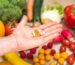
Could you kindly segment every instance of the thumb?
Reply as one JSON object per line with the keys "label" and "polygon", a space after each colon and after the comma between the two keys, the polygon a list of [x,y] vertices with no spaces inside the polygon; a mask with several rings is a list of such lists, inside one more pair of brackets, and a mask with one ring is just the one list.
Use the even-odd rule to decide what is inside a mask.
{"label": "thumb", "polygon": [[24,26],[27,22],[27,16],[23,15],[23,16],[19,24],[19,26]]}

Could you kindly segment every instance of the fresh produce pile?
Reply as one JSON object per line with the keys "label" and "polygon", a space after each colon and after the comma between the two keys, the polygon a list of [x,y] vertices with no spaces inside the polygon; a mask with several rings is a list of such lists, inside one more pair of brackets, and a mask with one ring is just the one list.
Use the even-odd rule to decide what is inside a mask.
{"label": "fresh produce pile", "polygon": [[[59,36],[53,39],[53,40],[46,44],[42,46],[39,47],[41,48],[33,48],[29,50],[25,51],[21,51],[20,50],[19,55],[15,52],[8,53],[3,56],[3,59],[6,61],[0,62],[0,65],[47,65],[45,64],[50,65],[73,65],[75,61],[75,41],[74,34],[69,30],[64,28],[64,29]],[[22,14],[22,10],[26,8],[24,7],[23,7],[25,3],[25,0],[0,0],[1,1],[0,4],[0,9],[1,7],[0,14],[0,19],[1,17],[0,26],[0,37],[7,36],[11,34],[14,29],[19,24],[16,21],[18,20]],[[69,12],[67,13],[65,13],[69,10],[65,9],[73,6],[75,6],[75,5],[72,5],[68,6],[64,9],[65,8],[60,5],[54,6],[47,6],[43,7],[41,13],[40,11],[41,5],[40,5],[42,2],[42,0],[36,0],[35,4],[34,13],[34,17],[33,22],[34,20],[33,25],[34,23],[37,24],[36,22],[38,22],[41,26],[41,22],[42,24],[46,24],[50,23],[50,21],[58,23],[61,23],[63,17],[66,22],[71,20],[73,20],[73,24],[75,19],[74,20],[73,15],[75,15],[74,12],[72,16],[71,13],[69,16]],[[33,35],[36,36],[36,37],[41,35],[38,30],[34,30]],[[2,23],[3,20],[4,22],[7,21],[14,21],[16,22],[10,23],[11,22],[4,24]],[[13,9],[17,7],[17,10]],[[68,21],[69,17],[70,15],[70,20],[69,19]],[[37,8],[38,6],[39,4],[39,8]],[[9,3],[9,5],[6,4]],[[38,2],[41,1],[40,3]],[[38,11],[37,13],[35,12]],[[9,11],[9,15],[8,13]],[[15,11],[15,15],[14,13]],[[35,25],[33,26],[37,26]],[[2,13],[3,12],[5,13]],[[10,18],[11,17],[13,18]],[[32,63],[29,63],[30,62]]]}
{"label": "fresh produce pile", "polygon": [[[45,64],[50,65],[58,65],[56,64],[61,65],[65,65],[70,64],[68,65],[73,65],[75,61],[75,42],[73,34],[70,30],[65,29],[60,33],[62,34],[57,37],[53,39],[54,40],[45,45],[41,46],[41,48],[40,49],[34,48],[30,49],[30,51],[29,52],[21,51],[20,53],[20,57],[24,59],[26,58],[32,61],[33,61],[33,65],[47,65]],[[59,44],[58,52],[56,48],[58,47]],[[38,50],[38,54],[37,52]]]}

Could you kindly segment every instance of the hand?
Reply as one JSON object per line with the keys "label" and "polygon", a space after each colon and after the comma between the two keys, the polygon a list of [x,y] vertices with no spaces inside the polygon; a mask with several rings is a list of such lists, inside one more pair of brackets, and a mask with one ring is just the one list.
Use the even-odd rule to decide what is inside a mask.
{"label": "hand", "polygon": [[[14,36],[17,42],[16,43],[17,46],[16,46],[18,50],[25,50],[35,47],[37,47],[43,44],[50,42],[50,40],[51,40],[55,37],[59,35],[62,30],[62,25],[54,23],[47,24],[41,25],[40,26],[35,28],[36,27],[30,27],[24,24],[28,23],[27,22],[27,17],[25,16],[24,15],[21,21],[18,25],[17,27],[14,31],[12,35]],[[43,32],[42,36],[38,37],[33,37],[32,35],[32,31],[35,29],[37,29],[41,31],[42,34]]]}

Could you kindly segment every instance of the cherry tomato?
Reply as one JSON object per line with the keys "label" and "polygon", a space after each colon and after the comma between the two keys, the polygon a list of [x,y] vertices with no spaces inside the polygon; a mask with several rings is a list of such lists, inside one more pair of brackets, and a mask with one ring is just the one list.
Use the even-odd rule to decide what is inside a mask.
{"label": "cherry tomato", "polygon": [[57,52],[56,51],[55,49],[51,49],[51,53],[49,54],[53,55]]}
{"label": "cherry tomato", "polygon": [[70,65],[73,65],[74,63],[74,61],[75,59],[73,54],[72,54],[68,56],[67,61]]}
{"label": "cherry tomato", "polygon": [[44,50],[48,49],[47,45],[43,45],[42,47]]}
{"label": "cherry tomato", "polygon": [[44,54],[39,54],[39,56],[38,56],[40,60],[44,60],[45,58]]}
{"label": "cherry tomato", "polygon": [[40,65],[40,63],[36,63],[33,65]]}
{"label": "cherry tomato", "polygon": [[30,48],[30,53],[35,54],[36,52],[36,48],[32,48],[31,50]]}
{"label": "cherry tomato", "polygon": [[54,59],[58,60],[60,57],[60,53],[55,53],[54,55]]}
{"label": "cherry tomato", "polygon": [[39,58],[38,57],[34,57],[33,60],[34,63],[38,63],[39,62]]}
{"label": "cherry tomato", "polygon": [[45,60],[40,60],[40,65],[45,65]]}
{"label": "cherry tomato", "polygon": [[33,59],[33,54],[29,53],[27,53],[27,59]]}
{"label": "cherry tomato", "polygon": [[50,49],[46,49],[48,50],[45,50],[45,55],[49,55],[50,53]]}
{"label": "cherry tomato", "polygon": [[58,61],[60,65],[64,65],[64,60],[65,62],[64,58],[59,58]]}
{"label": "cherry tomato", "polygon": [[48,48],[51,49],[53,48],[53,43],[51,42],[50,41],[47,45]]}
{"label": "cherry tomato", "polygon": [[70,47],[70,50],[74,51],[75,49],[75,43],[71,43],[69,47]]}
{"label": "cherry tomato", "polygon": [[75,51],[73,51],[73,55],[75,56]]}
{"label": "cherry tomato", "polygon": [[40,49],[39,52],[40,54],[44,54],[45,52],[45,50],[44,49]]}
{"label": "cherry tomato", "polygon": [[20,57],[23,59],[26,58],[26,53],[23,51],[18,52],[20,53]]}
{"label": "cherry tomato", "polygon": [[45,59],[47,60],[45,61],[50,61],[51,60],[51,56],[50,55],[46,55]]}
{"label": "cherry tomato", "polygon": [[60,45],[60,52],[66,52],[66,48],[63,44],[61,47]]}
{"label": "cherry tomato", "polygon": [[65,39],[65,40],[62,41],[62,44],[65,46],[69,47],[70,43],[70,41],[69,41]]}
{"label": "cherry tomato", "polygon": [[57,64],[53,61],[51,61],[49,65],[55,65]]}
{"label": "cherry tomato", "polygon": [[68,53],[67,52],[63,52],[60,54],[62,58],[66,60],[68,57]]}

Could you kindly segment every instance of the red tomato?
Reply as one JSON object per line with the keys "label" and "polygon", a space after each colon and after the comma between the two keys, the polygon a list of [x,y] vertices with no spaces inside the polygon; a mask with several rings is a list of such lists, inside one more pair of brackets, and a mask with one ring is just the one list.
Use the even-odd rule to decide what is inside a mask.
{"label": "red tomato", "polygon": [[70,47],[70,50],[74,51],[75,49],[75,43],[71,43],[69,47]]}
{"label": "red tomato", "polygon": [[70,65],[73,65],[74,63],[74,61],[75,59],[73,54],[72,54],[68,56],[67,61]]}
{"label": "red tomato", "polygon": [[16,26],[17,26],[18,23],[16,22],[12,23],[14,24],[10,23],[6,23],[5,26],[5,35],[7,36],[11,34]]}
{"label": "red tomato", "polygon": [[49,42],[47,45],[48,48],[51,49],[53,48],[53,42]]}
{"label": "red tomato", "polygon": [[73,55],[75,56],[75,51],[73,51]]}
{"label": "red tomato", "polygon": [[33,59],[33,54],[31,53],[27,53],[27,59]]}
{"label": "red tomato", "polygon": [[56,50],[55,49],[51,49],[50,53],[52,54],[50,55],[54,55],[56,52]]}
{"label": "red tomato", "polygon": [[47,45],[43,45],[42,47],[44,50],[48,49]]}
{"label": "red tomato", "polygon": [[70,41],[69,41],[65,39],[65,40],[62,41],[62,44],[65,46],[69,47],[70,43]]}
{"label": "red tomato", "polygon": [[26,58],[26,54],[25,51],[20,51],[19,54],[20,52],[20,56],[22,59]]}
{"label": "red tomato", "polygon": [[60,52],[66,52],[66,48],[63,44],[61,47],[60,45]]}
{"label": "red tomato", "polygon": [[30,48],[30,53],[35,54],[37,49],[36,48],[32,48],[31,50]]}

